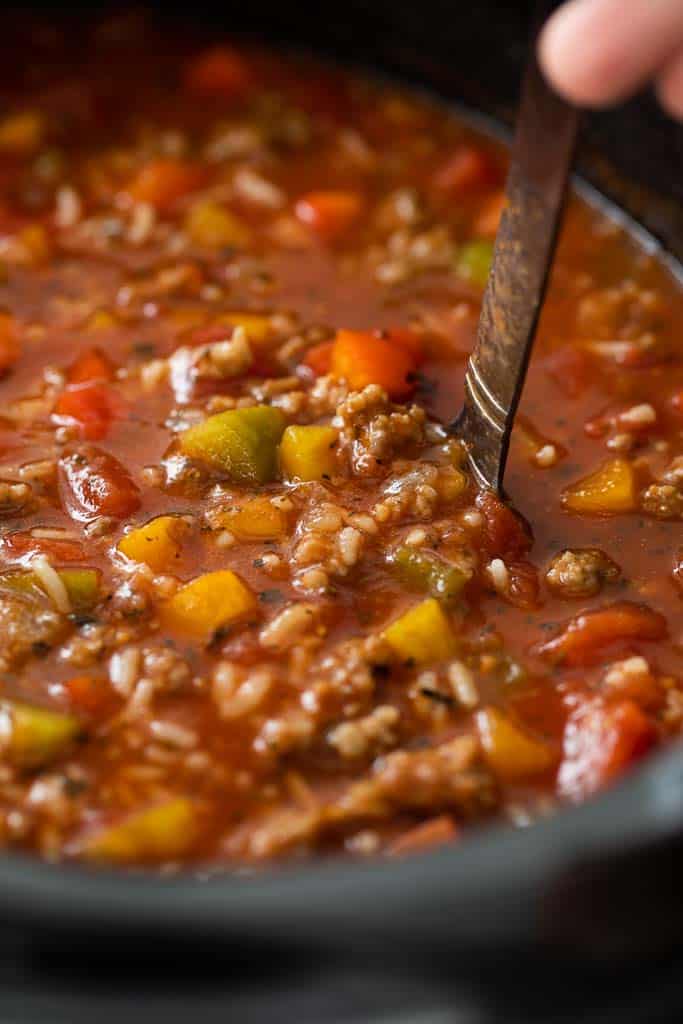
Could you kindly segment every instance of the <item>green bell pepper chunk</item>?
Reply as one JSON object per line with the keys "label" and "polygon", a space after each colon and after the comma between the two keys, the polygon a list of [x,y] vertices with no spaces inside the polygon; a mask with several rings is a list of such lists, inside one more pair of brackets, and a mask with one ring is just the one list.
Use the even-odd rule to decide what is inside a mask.
{"label": "green bell pepper chunk", "polygon": [[398,576],[405,585],[421,592],[427,593],[441,601],[450,602],[458,598],[469,578],[466,573],[430,552],[425,552],[403,545],[397,549],[390,558],[390,563]]}

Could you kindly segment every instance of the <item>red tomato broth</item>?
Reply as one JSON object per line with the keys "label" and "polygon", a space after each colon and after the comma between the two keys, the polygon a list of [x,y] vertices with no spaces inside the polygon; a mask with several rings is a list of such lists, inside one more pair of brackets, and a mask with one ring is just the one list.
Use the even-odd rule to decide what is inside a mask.
{"label": "red tomato broth", "polygon": [[[114,47],[88,69],[81,84],[106,123],[82,110],[79,132],[59,140],[72,159],[56,186],[75,190],[82,207],[74,223],[54,224],[55,189],[39,216],[15,199],[16,223],[44,225],[47,255],[31,261],[17,229],[7,233],[8,277],[1,287],[20,355],[0,381],[5,417],[0,482],[30,485],[1,502],[0,613],[7,625],[1,686],[11,738],[3,753],[14,788],[0,789],[0,820],[20,808],[25,830],[0,829],[4,842],[43,854],[139,865],[260,863],[292,856],[371,855],[466,838],[470,824],[500,816],[526,823],[561,803],[591,795],[681,728],[680,598],[672,574],[680,527],[675,495],[652,493],[683,446],[674,397],[683,390],[680,330],[683,295],[666,271],[602,216],[575,198],[570,205],[521,409],[529,429],[513,443],[507,481],[512,504],[530,525],[530,536],[471,483],[461,454],[423,417],[449,423],[461,404],[465,355],[473,343],[482,288],[456,273],[457,255],[499,187],[506,156],[434,103],[300,60],[241,48],[203,52],[178,40],[127,75]],[[662,615],[667,627],[561,664],[540,650],[575,618],[624,601]],[[634,508],[581,515],[562,506],[561,494],[617,455],[634,468]],[[556,555],[599,548],[621,571],[577,597],[545,575]],[[338,331],[368,342],[384,361],[349,407],[346,385],[329,377]],[[633,409],[648,404],[657,422],[609,449],[616,431],[588,437],[583,425],[609,408]],[[315,231],[296,214],[302,196],[362,196],[362,216],[346,204],[338,229]],[[84,432],[68,399],[80,389],[117,398],[94,432]],[[184,434],[232,412],[218,451],[203,439],[206,461],[183,455]],[[237,244],[202,244],[188,214],[200,202],[214,203],[211,239],[233,232]],[[51,749],[20,722],[25,706],[55,712]],[[436,659],[392,626],[418,607]],[[45,571],[58,573],[57,589],[17,591],[16,571]],[[61,779],[67,798],[41,808],[30,788],[45,777]],[[230,600],[183,589],[226,570]],[[97,596],[84,599],[68,569],[101,572]],[[505,728],[481,738],[476,717],[490,709],[502,713]],[[241,413],[249,404],[263,420],[254,452]],[[613,757],[591,758],[592,735],[615,737]],[[49,110],[45,90],[16,98],[17,109]],[[176,632],[158,624],[168,601],[189,625]],[[575,724],[599,705],[605,718],[577,741]],[[176,161],[158,201],[149,192],[165,160]],[[191,367],[193,386],[172,389],[174,366]],[[162,153],[169,130],[185,137],[180,155]],[[27,611],[42,618],[26,645],[20,635]],[[158,83],[161,71],[179,84],[172,106]],[[165,570],[145,566],[145,545],[154,545]],[[426,467],[434,472],[421,483],[390,484]],[[71,612],[52,606],[62,580]],[[270,430],[277,438],[274,459],[263,461]],[[285,445],[284,427],[308,430]],[[132,558],[117,546],[134,533]],[[134,129],[143,119],[151,126],[145,140]],[[231,118],[243,135],[225,133]]]}

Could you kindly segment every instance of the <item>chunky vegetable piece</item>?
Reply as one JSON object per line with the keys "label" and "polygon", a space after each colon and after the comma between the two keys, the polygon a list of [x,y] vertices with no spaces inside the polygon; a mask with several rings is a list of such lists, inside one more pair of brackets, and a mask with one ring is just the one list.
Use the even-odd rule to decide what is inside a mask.
{"label": "chunky vegetable piece", "polygon": [[396,654],[404,661],[419,664],[425,664],[442,660],[452,656],[457,648],[456,639],[447,617],[436,599],[429,598],[406,612],[392,623],[384,632],[384,637]]}
{"label": "chunky vegetable piece", "polygon": [[61,458],[58,467],[59,490],[65,508],[75,521],[91,522],[100,516],[122,519],[136,511],[140,503],[139,490],[123,465],[109,453],[92,446],[83,446],[68,453]]}
{"label": "chunky vegetable piece", "polygon": [[264,483],[275,478],[277,470],[278,445],[285,428],[285,419],[280,410],[269,406],[255,406],[248,408],[228,411],[211,417],[181,435],[180,446],[183,453],[226,473],[232,480],[242,483]]}
{"label": "chunky vegetable piece", "polygon": [[636,494],[635,475],[631,464],[626,460],[620,458],[610,460],[593,473],[564,491],[562,496],[564,507],[571,511],[586,514],[613,514],[632,510],[636,505]]}
{"label": "chunky vegetable piece", "polygon": [[246,225],[226,208],[213,201],[208,200],[195,203],[188,213],[185,223],[185,229],[189,237],[195,244],[215,249],[232,247],[240,248],[249,244],[251,233]]}
{"label": "chunky vegetable piece", "polygon": [[414,389],[414,377],[420,362],[419,354],[399,336],[394,336],[389,332],[385,334],[342,330],[337,333],[332,351],[331,372],[336,376],[345,379],[354,390],[361,390],[369,384],[377,384],[386,390],[391,398],[400,398],[409,395]]}
{"label": "chunky vegetable piece", "polygon": [[208,639],[219,629],[226,627],[232,622],[254,611],[256,604],[256,598],[235,573],[229,570],[218,570],[199,577],[184,586],[161,607],[161,617],[166,629],[175,630]]}
{"label": "chunky vegetable piece", "polygon": [[171,159],[158,159],[145,164],[126,189],[127,196],[135,203],[147,203],[161,211],[169,209],[177,201],[197,189],[206,177],[205,171],[198,165]]}
{"label": "chunky vegetable piece", "polygon": [[485,286],[489,273],[493,256],[493,247],[490,241],[483,239],[468,243],[461,250],[457,258],[456,269],[459,275],[481,288]]}
{"label": "chunky vegetable piece", "polygon": [[25,703],[5,700],[0,705],[0,711],[6,723],[2,733],[8,738],[7,751],[9,759],[22,768],[35,768],[52,761],[67,751],[81,731],[81,723],[74,716],[32,706]]}
{"label": "chunky vegetable piece", "polygon": [[308,226],[325,241],[333,241],[343,236],[359,219],[363,211],[363,200],[358,194],[350,192],[334,191],[308,193],[296,202],[296,214],[300,221]]}
{"label": "chunky vegetable piece", "polygon": [[180,556],[182,536],[186,528],[186,524],[179,516],[160,516],[124,535],[118,544],[118,550],[127,558],[135,562],[144,563],[156,572],[169,572],[173,567],[174,563]]}
{"label": "chunky vegetable piece", "polygon": [[362,859],[426,854],[445,842],[458,847],[493,820],[524,824],[602,790],[649,753],[683,736],[683,651],[680,626],[683,585],[683,290],[664,265],[575,195],[567,210],[508,460],[505,499],[479,486],[453,424],[504,204],[505,149],[423,95],[221,35],[196,40],[136,18],[121,32],[93,24],[85,63],[77,39],[57,18],[47,28],[61,39],[46,61],[40,26],[14,40],[13,20],[5,26],[0,159],[0,849],[117,867],[215,872],[320,856]]}
{"label": "chunky vegetable piece", "polygon": [[284,432],[280,447],[280,459],[282,468],[287,478],[307,481],[332,478],[336,471],[336,459],[335,454],[338,444],[338,432],[335,428],[320,426],[288,426]]}
{"label": "chunky vegetable piece", "polygon": [[631,641],[644,641],[651,642],[661,640],[666,636],[666,622],[663,616],[644,606],[626,602],[619,602],[610,606],[582,614],[571,620],[562,632],[539,647],[539,652],[549,659],[571,665],[588,663],[602,656],[605,647]]}
{"label": "chunky vegetable piece", "polygon": [[170,860],[185,853],[196,839],[197,824],[195,807],[190,799],[178,798],[131,814],[118,824],[113,824],[87,838],[83,845],[83,853],[87,860],[121,865]]}
{"label": "chunky vegetable piece", "polygon": [[394,568],[400,580],[412,589],[427,592],[437,599],[449,602],[459,597],[469,578],[468,574],[461,569],[445,562],[436,555],[406,546],[401,546],[393,553],[389,562]]}
{"label": "chunky vegetable piece", "polygon": [[229,507],[217,518],[220,525],[240,538],[247,541],[279,539],[287,533],[289,518],[287,510],[275,499],[275,501],[265,496],[258,496],[247,501],[242,505]]}
{"label": "chunky vegetable piece", "polygon": [[497,709],[491,707],[477,713],[477,724],[481,741],[487,757],[496,772],[502,779],[510,781],[539,775],[548,771],[558,759],[548,744],[530,735]]}

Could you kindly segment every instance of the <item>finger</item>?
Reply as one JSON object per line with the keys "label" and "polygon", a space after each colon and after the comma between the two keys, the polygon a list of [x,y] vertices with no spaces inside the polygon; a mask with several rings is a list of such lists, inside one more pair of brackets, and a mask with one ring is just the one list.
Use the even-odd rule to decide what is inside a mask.
{"label": "finger", "polygon": [[683,120],[683,46],[667,63],[658,78],[656,88],[660,101],[667,111],[674,117]]}
{"label": "finger", "polygon": [[543,30],[539,43],[539,59],[550,80],[558,90],[579,105],[600,106],[618,101],[655,75],[657,71],[683,43],[683,0],[595,0],[569,0],[549,20]]}

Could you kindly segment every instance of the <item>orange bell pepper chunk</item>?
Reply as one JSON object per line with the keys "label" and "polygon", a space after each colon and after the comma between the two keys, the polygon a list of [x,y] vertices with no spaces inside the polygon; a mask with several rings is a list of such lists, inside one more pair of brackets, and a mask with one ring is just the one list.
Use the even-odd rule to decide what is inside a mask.
{"label": "orange bell pepper chunk", "polygon": [[413,376],[417,370],[420,360],[416,350],[406,345],[401,333],[397,335],[392,332],[367,332],[340,330],[336,336],[332,350],[331,372],[337,377],[345,379],[352,389],[360,390],[370,384],[376,384],[385,389],[391,398],[401,398],[410,395],[414,388]]}
{"label": "orange bell pepper chunk", "polygon": [[205,171],[201,166],[185,161],[169,159],[155,159],[144,165],[125,190],[128,196],[136,203],[147,203],[161,211],[167,210],[179,199],[195,190],[202,185],[205,179]]}
{"label": "orange bell pepper chunk", "polygon": [[615,780],[630,766],[656,744],[658,737],[656,726],[634,700],[626,699],[614,704],[592,701],[581,706],[569,719],[564,733],[564,753],[558,775],[558,788],[562,794],[578,801],[583,799]]}
{"label": "orange bell pepper chunk", "polygon": [[218,97],[226,99],[239,98],[248,92],[253,84],[253,74],[249,62],[240,52],[230,46],[221,46],[206,50],[190,61],[186,68],[184,81],[187,90],[198,95]]}
{"label": "orange bell pepper chunk", "polygon": [[99,348],[95,347],[88,350],[81,354],[71,366],[68,372],[68,380],[71,385],[87,383],[100,380],[109,381],[114,379],[116,367],[107,354]]}
{"label": "orange bell pepper chunk", "polygon": [[450,815],[444,814],[425,821],[403,833],[388,846],[387,853],[391,856],[399,857],[428,851],[458,839],[458,828]]}
{"label": "orange bell pepper chunk", "polygon": [[538,653],[556,662],[572,666],[590,664],[601,658],[606,648],[616,643],[632,641],[661,641],[667,634],[666,621],[662,615],[645,606],[629,602],[618,602],[611,605],[581,614],[570,620],[562,632],[537,648]]}
{"label": "orange bell pepper chunk", "polygon": [[295,206],[295,212],[298,219],[312,230],[324,241],[335,241],[347,232],[353,224],[357,222],[363,212],[364,204],[362,197],[358,193],[343,191],[319,191],[309,193],[298,200]]}
{"label": "orange bell pepper chunk", "polygon": [[485,238],[494,238],[498,230],[500,220],[506,203],[505,192],[502,190],[496,192],[486,199],[481,208],[475,220],[473,228],[474,234]]}
{"label": "orange bell pepper chunk", "polygon": [[17,361],[20,355],[20,349],[16,326],[15,322],[12,316],[6,313],[0,313],[0,375],[9,370]]}
{"label": "orange bell pepper chunk", "polygon": [[323,376],[330,372],[332,364],[332,354],[334,346],[334,341],[326,341],[318,344],[309,349],[302,361],[302,365],[312,371],[315,376]]}
{"label": "orange bell pepper chunk", "polygon": [[78,424],[80,428],[80,436],[89,440],[100,440],[106,435],[113,421],[122,417],[126,411],[124,405],[118,394],[105,384],[95,381],[67,388],[59,398],[55,406],[54,415],[57,420]]}

